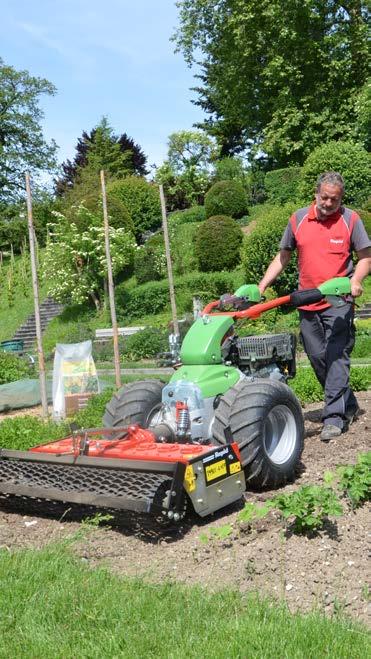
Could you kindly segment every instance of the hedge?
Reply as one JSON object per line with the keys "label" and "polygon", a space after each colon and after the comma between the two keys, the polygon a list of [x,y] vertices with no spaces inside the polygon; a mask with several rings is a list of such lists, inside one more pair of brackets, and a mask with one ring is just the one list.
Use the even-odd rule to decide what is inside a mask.
{"label": "hedge", "polygon": [[[214,299],[218,299],[223,293],[235,291],[244,281],[242,272],[222,272],[214,273],[196,273],[174,278],[174,283],[178,313],[184,313],[193,309],[192,303],[193,297],[200,297],[204,304]],[[169,286],[167,280],[152,282],[135,287],[128,291],[123,283],[116,287],[116,302],[118,316],[124,317],[125,321],[143,316],[156,314],[170,309]]]}

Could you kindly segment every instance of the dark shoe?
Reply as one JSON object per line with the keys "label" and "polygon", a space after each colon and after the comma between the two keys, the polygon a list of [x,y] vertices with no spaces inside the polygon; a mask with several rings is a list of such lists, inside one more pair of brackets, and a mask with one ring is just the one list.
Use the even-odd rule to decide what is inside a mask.
{"label": "dark shoe", "polygon": [[331,424],[326,424],[326,426],[325,424],[321,433],[321,441],[326,442],[327,442],[341,435],[343,430],[339,427],[335,425]]}
{"label": "dark shoe", "polygon": [[356,408],[355,406],[349,408],[346,412],[346,418],[348,425],[349,425],[354,422],[362,415],[363,411],[357,404]]}

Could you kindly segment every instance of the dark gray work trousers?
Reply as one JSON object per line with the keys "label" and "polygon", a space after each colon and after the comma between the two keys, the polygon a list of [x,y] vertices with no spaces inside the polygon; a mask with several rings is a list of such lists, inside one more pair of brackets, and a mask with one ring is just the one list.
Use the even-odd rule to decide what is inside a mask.
{"label": "dark gray work trousers", "polygon": [[320,383],[324,387],[325,405],[322,414],[323,424],[333,424],[342,429],[346,428],[347,418],[358,405],[354,394],[349,385],[350,365],[350,355],[355,342],[354,313],[354,306],[351,302],[337,308],[333,306],[317,312],[300,310],[300,321],[301,337],[305,351]]}

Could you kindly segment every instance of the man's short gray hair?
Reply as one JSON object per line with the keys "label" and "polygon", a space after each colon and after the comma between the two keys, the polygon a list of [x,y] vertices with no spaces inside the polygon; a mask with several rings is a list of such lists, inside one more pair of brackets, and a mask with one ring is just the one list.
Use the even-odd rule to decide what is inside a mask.
{"label": "man's short gray hair", "polygon": [[341,188],[343,194],[345,189],[344,180],[342,176],[338,172],[330,171],[321,174],[318,179],[317,182],[316,192],[319,192],[322,184],[328,184],[337,186]]}

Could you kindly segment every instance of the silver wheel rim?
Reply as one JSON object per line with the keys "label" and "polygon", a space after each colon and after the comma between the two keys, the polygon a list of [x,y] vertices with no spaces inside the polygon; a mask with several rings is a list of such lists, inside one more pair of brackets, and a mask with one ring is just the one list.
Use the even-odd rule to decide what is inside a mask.
{"label": "silver wheel rim", "polygon": [[279,465],[286,463],[291,457],[295,449],[297,438],[297,429],[294,415],[290,409],[284,405],[276,405],[269,413],[264,423],[264,447],[267,454],[272,463]]}

